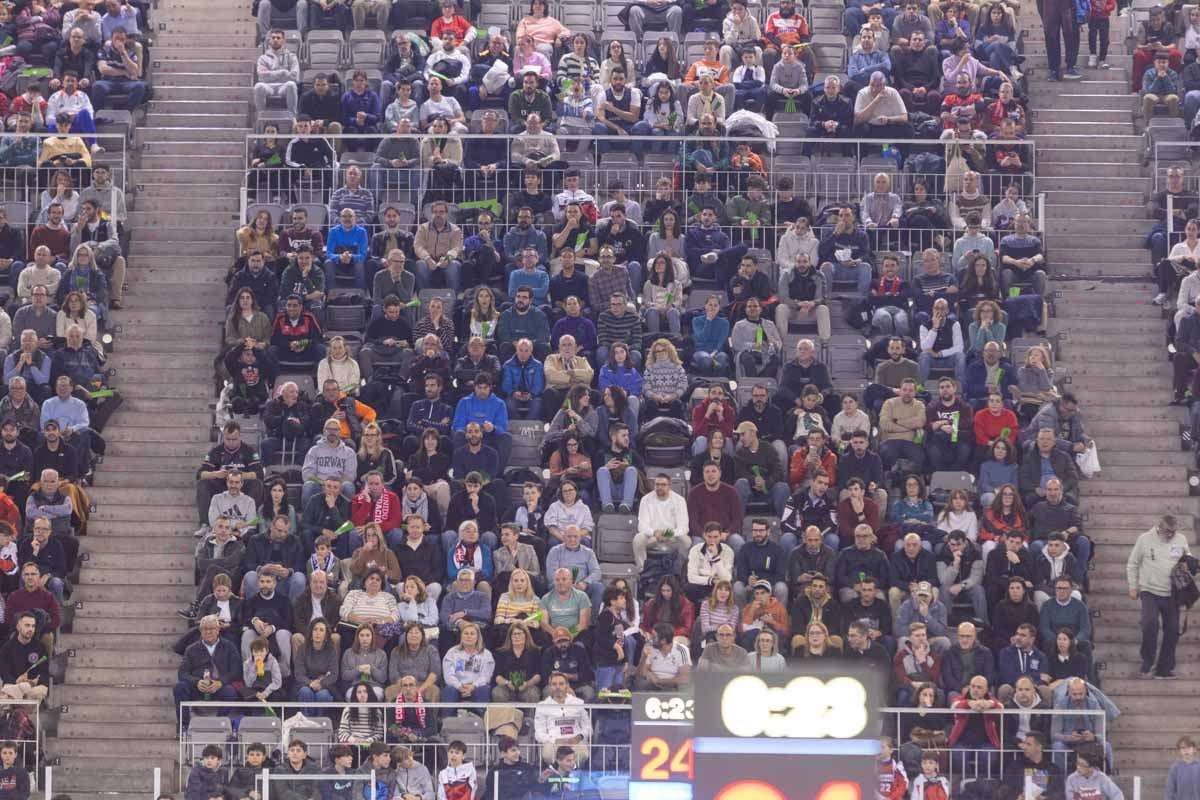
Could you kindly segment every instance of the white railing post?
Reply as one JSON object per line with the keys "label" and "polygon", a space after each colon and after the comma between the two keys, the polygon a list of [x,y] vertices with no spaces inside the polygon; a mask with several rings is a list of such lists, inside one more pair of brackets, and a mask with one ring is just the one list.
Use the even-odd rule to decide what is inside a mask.
{"label": "white railing post", "polygon": [[1133,785],[1132,800],[1141,800],[1141,776],[1134,776],[1133,781]]}
{"label": "white railing post", "polygon": [[261,796],[262,800],[270,800],[270,796],[269,781],[270,773],[269,769],[264,767],[262,774],[262,787]]}
{"label": "white railing post", "polygon": [[155,767],[153,773],[153,800],[158,800],[162,795],[162,784],[161,767]]}

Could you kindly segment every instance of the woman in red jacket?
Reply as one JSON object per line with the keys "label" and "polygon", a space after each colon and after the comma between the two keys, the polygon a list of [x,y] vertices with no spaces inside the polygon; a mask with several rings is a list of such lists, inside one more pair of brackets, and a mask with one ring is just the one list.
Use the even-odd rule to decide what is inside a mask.
{"label": "woman in red jacket", "polygon": [[643,609],[641,627],[646,634],[652,635],[656,624],[666,623],[672,626],[676,643],[690,649],[691,635],[695,620],[695,610],[693,605],[681,590],[678,578],[669,574],[661,580],[656,595],[647,602]]}
{"label": "woman in red jacket", "polygon": [[1028,517],[1015,486],[1006,483],[998,489],[991,505],[984,513],[978,538],[984,558],[1002,541],[1006,533],[1011,530],[1019,531],[1024,537],[1027,544],[1029,540]]}

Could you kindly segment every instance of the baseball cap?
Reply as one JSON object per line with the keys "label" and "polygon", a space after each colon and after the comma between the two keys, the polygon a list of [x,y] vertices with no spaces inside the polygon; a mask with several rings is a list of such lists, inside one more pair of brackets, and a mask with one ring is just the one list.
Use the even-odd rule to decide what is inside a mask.
{"label": "baseball cap", "polygon": [[931,584],[927,581],[923,581],[917,584],[915,592],[916,596],[924,595],[932,598],[932,589]]}

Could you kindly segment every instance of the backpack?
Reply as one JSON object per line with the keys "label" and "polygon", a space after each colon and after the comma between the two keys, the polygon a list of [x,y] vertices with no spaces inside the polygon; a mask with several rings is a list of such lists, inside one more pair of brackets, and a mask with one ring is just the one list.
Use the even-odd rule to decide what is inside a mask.
{"label": "backpack", "polygon": [[641,599],[645,601],[654,595],[663,578],[679,574],[676,565],[677,553],[674,547],[670,547],[664,550],[649,549],[641,572],[639,573],[637,583],[640,588]]}
{"label": "backpack", "polygon": [[675,466],[688,462],[688,451],[692,438],[690,426],[682,420],[671,417],[657,417],[644,425],[638,435],[639,447],[648,466]]}

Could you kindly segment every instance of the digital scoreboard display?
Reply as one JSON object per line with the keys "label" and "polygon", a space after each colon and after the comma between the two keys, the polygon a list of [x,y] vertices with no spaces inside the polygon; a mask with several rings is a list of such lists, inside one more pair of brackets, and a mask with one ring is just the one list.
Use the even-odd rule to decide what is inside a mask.
{"label": "digital scoreboard display", "polygon": [[808,663],[800,670],[770,674],[694,672],[694,695],[638,693],[634,697],[630,800],[869,800],[874,797],[877,780],[875,757],[878,753],[876,710],[884,698],[877,674],[848,665]]}

